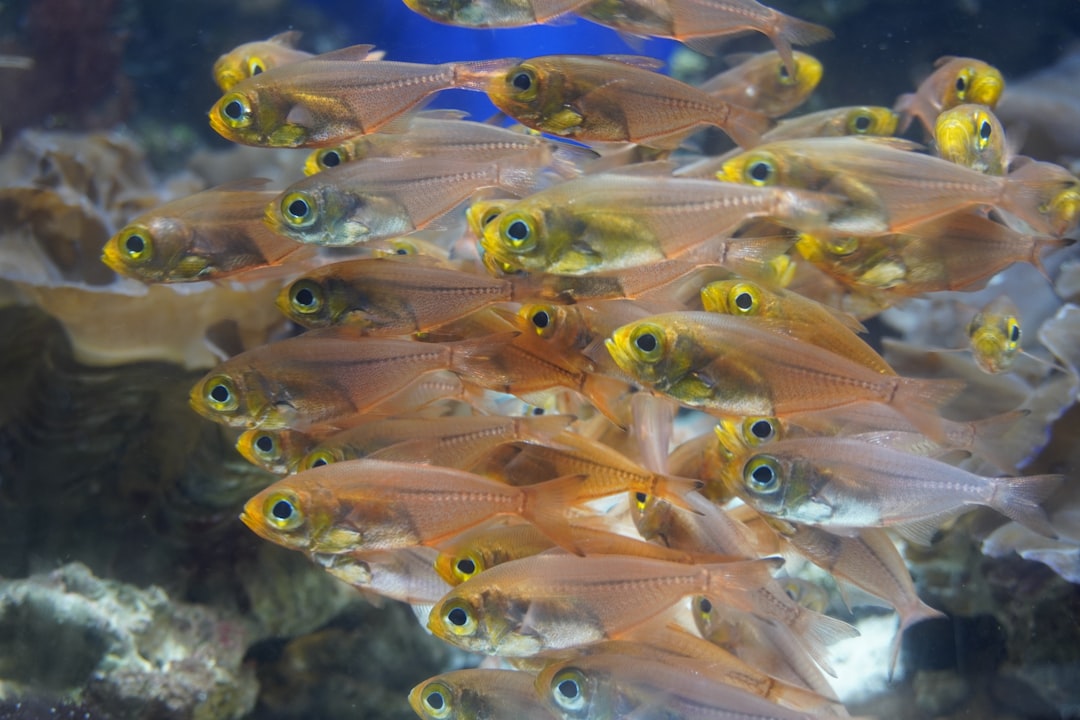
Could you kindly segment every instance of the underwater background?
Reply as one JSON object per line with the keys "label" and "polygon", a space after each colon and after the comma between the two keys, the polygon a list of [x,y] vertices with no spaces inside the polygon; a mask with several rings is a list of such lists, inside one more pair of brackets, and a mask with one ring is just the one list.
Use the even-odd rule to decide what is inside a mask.
{"label": "underwater background", "polygon": [[[123,0],[27,0],[0,3],[0,56],[33,59],[32,67],[0,63],[0,544],[0,720],[50,718],[261,718],[410,718],[406,695],[417,682],[448,669],[474,664],[476,660],[428,635],[401,603],[370,601],[301,556],[259,539],[236,519],[243,502],[274,479],[241,459],[223,429],[199,417],[187,404],[190,388],[216,361],[203,336],[227,351],[258,345],[285,332],[272,300],[277,291],[226,293],[211,303],[175,304],[171,288],[153,287],[143,296],[109,292],[114,277],[98,260],[103,242],[131,216],[171,197],[244,176],[287,177],[302,154],[259,153],[227,143],[209,128],[205,113],[220,95],[209,72],[216,57],[239,44],[297,28],[302,49],[319,52],[369,42],[395,61],[436,62],[557,53],[644,53],[660,58],[684,79],[701,80],[724,66],[721,59],[693,58],[674,41],[626,41],[614,31],[578,20],[529,29],[471,30],[435,25],[394,0],[304,2],[269,0],[158,2]],[[993,528],[980,516],[962,519],[930,548],[908,551],[921,598],[950,617],[916,625],[904,638],[901,672],[890,683],[884,678],[894,616],[884,609],[858,607],[856,618],[881,621],[885,639],[873,638],[872,622],[837,657],[843,699],[852,715],[888,718],[1080,718],[1080,591],[1057,569],[1010,554],[986,556],[979,543]],[[1029,127],[1025,152],[1068,166],[1080,157],[1080,0],[935,0],[772,0],[770,6],[831,28],[836,38],[808,49],[825,67],[824,78],[804,111],[857,103],[887,105],[915,87],[941,55],[966,55],[989,61],[1011,82],[1044,70],[1061,81],[1037,86],[1050,99],[1029,117],[1020,106],[1011,120]],[[1063,407],[1048,446],[1023,471],[1065,473],[1074,486],[1080,446],[1080,411]],[[429,106],[461,108],[480,120],[496,112],[480,94],[452,91],[439,95]],[[769,41],[756,35],[728,43],[724,52],[764,51]],[[1047,281],[1028,267],[1013,283],[1044,293]],[[1076,254],[1069,248],[1051,262],[1054,277]],[[837,598],[829,609],[852,621]],[[873,323],[876,333],[901,334]]]}

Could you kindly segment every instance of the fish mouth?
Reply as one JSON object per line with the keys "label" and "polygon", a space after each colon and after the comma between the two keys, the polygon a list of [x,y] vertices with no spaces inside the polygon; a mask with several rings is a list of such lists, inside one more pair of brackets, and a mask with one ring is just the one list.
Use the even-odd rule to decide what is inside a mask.
{"label": "fish mouth", "polygon": [[104,264],[118,274],[128,276],[127,268],[121,260],[119,252],[116,248],[114,243],[111,241],[104,246],[100,259]]}
{"label": "fish mouth", "polygon": [[633,371],[634,365],[628,353],[623,350],[619,343],[620,335],[620,331],[618,331],[610,338],[605,339],[604,344],[609,354],[618,366],[624,371],[633,376],[637,376]]}

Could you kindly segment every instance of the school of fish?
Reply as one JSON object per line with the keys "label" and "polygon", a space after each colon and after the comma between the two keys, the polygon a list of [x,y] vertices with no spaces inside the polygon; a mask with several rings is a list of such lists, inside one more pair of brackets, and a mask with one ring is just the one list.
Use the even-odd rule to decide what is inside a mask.
{"label": "school of fish", "polygon": [[[229,358],[194,385],[190,405],[206,418],[238,429],[237,448],[249,461],[282,477],[246,503],[240,518],[259,537],[297,551],[362,591],[408,603],[431,632],[454,646],[502,659],[485,668],[452,671],[416,685],[408,701],[421,718],[796,718],[848,716],[830,685],[829,645],[858,631],[827,614],[822,589],[788,572],[783,558],[800,558],[890,604],[900,616],[892,666],[903,629],[941,614],[920,600],[893,536],[924,545],[959,514],[981,505],[1050,538],[1056,533],[1041,505],[1065,482],[1057,475],[1014,476],[1023,459],[997,440],[1026,414],[954,418],[948,404],[966,393],[963,381],[902,376],[866,341],[862,321],[926,292],[981,289],[999,271],[1069,244],[1080,217],[1080,182],[1063,167],[1015,155],[993,110],[1005,84],[996,68],[972,58],[944,58],[917,89],[890,107],[841,107],[787,118],[809,97],[824,73],[817,59],[791,48],[831,38],[830,31],[748,0],[404,0],[411,9],[439,22],[486,29],[542,23],[573,15],[635,35],[672,38],[706,52],[730,34],[760,32],[776,46],[699,86],[679,82],[649,57],[569,55],[420,64],[386,60],[369,44],[315,56],[298,49],[296,32],[246,44],[221,57],[212,71],[223,93],[208,115],[213,129],[234,143],[307,149],[288,188],[255,178],[210,189],[142,214],[107,242],[102,260],[119,273],[150,283],[218,281],[278,284],[277,306],[302,332]],[[967,351],[986,373],[1009,373],[1021,352],[1021,320],[1014,304],[1003,296],[972,315]],[[454,87],[483,92],[514,125],[473,120],[456,111],[419,109],[430,95]],[[696,154],[693,137],[715,127],[738,146],[716,157]]]}

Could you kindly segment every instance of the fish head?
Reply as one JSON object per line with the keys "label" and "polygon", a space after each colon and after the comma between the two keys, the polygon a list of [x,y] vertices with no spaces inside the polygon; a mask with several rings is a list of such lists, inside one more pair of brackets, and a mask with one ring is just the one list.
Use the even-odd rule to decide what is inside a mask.
{"label": "fish head", "polygon": [[709,312],[739,316],[753,316],[762,315],[768,302],[767,291],[758,284],[744,280],[724,280],[710,283],[701,289],[701,298],[704,309]]}
{"label": "fish head", "polygon": [[488,15],[488,9],[486,5],[474,0],[404,0],[405,5],[418,14],[434,21],[452,25],[470,27],[486,27],[489,23],[485,21]]}
{"label": "fish head", "polygon": [[508,115],[528,127],[560,135],[571,134],[565,124],[556,119],[569,109],[569,99],[563,96],[563,89],[571,83],[572,79],[568,78],[544,58],[535,58],[510,67],[506,72],[493,75],[488,83],[487,93],[491,102]]}
{"label": "fish head", "polygon": [[644,383],[662,388],[677,383],[689,370],[690,354],[683,351],[677,333],[671,328],[649,319],[621,326],[605,341],[605,345],[616,364],[625,372]]}
{"label": "fish head", "polygon": [[428,620],[428,628],[433,634],[454,645],[473,652],[494,653],[485,631],[481,605],[476,599],[461,591],[451,591],[434,606]]}
{"label": "fish head", "polygon": [[843,134],[887,137],[895,135],[899,121],[899,114],[890,108],[878,106],[859,106],[849,109],[843,116]]}
{"label": "fish head", "polygon": [[231,88],[241,81],[262,73],[271,67],[271,61],[260,52],[260,47],[264,43],[246,43],[219,57],[212,67],[213,76],[220,89],[224,92],[228,92]]}
{"label": "fish head", "polygon": [[194,386],[189,397],[191,406],[201,415],[216,422],[234,427],[252,427],[258,424],[254,419],[253,410],[258,411],[263,403],[253,397],[250,397],[242,377],[237,373],[226,371],[219,367],[207,375]]}
{"label": "fish head", "polygon": [[[581,662],[573,661],[552,664],[538,674],[536,680],[536,690],[542,701],[555,716],[568,720],[584,720],[589,718],[622,717],[622,713],[614,712],[614,708],[605,708],[604,698],[601,689],[605,679],[602,673],[596,670],[580,667]],[[607,678],[609,685],[611,679]]]}
{"label": "fish head", "polygon": [[1004,80],[998,69],[984,62],[968,58],[958,58],[955,62],[945,65],[951,70],[945,76],[941,104],[943,110],[965,103],[972,103],[994,108],[999,100],[1004,89]]}
{"label": "fish head", "polygon": [[453,586],[459,585],[487,568],[487,564],[481,552],[469,548],[464,548],[456,552],[440,552],[435,561],[434,566],[437,573],[448,583]]}
{"label": "fish head", "polygon": [[721,170],[717,172],[717,179],[724,182],[738,183],[758,187],[770,187],[784,184],[784,169],[780,156],[776,153],[767,149],[755,149],[740,154],[724,163]]}
{"label": "fish head", "polygon": [[1021,349],[1021,328],[1019,319],[1013,305],[1013,311],[995,311],[989,308],[976,314],[969,325],[968,330],[970,344],[975,362],[985,373],[996,374],[1009,371]]}
{"label": "fish head", "polygon": [[437,677],[421,683],[414,687],[408,697],[409,704],[418,716],[427,720],[447,720],[451,718],[464,718],[469,717],[461,713],[461,691],[443,678]]}
{"label": "fish head", "polygon": [[1005,174],[1006,145],[1003,127],[992,111],[981,105],[963,104],[942,112],[937,118],[935,125],[935,139],[938,149],[938,155],[944,159],[987,174],[1000,175]]}
{"label": "fish head", "polygon": [[274,232],[302,243],[333,247],[351,245],[367,240],[371,228],[349,218],[349,197],[345,193],[337,192],[332,184],[322,182],[324,174],[319,174],[306,181],[296,183],[268,204],[263,220]]}
{"label": "fish head", "polygon": [[549,262],[549,239],[546,230],[545,217],[542,209],[535,208],[526,202],[521,202],[501,212],[486,224],[481,241],[482,250],[500,263],[512,268],[528,270],[546,270]]}
{"label": "fish head", "polygon": [[821,62],[809,54],[797,51],[793,52],[794,75],[789,71],[788,67],[779,54],[774,51],[766,54],[769,61],[764,64],[760,73],[749,79],[750,84],[758,86],[761,93],[773,97],[780,97],[796,99],[806,99],[819,84],[823,75],[823,67]]}
{"label": "fish head", "polygon": [[347,145],[339,145],[333,147],[316,149],[307,157],[303,169],[306,176],[310,176],[322,171],[333,168],[361,158],[351,151],[353,146]]}
{"label": "fish head", "polygon": [[799,521],[812,522],[825,520],[833,514],[833,507],[818,497],[821,486],[828,482],[828,478],[806,463],[772,453],[759,453],[751,455],[742,465],[740,495],[746,502],[760,512],[779,518],[788,518]]}
{"label": "fish head", "polygon": [[255,428],[244,431],[237,440],[236,447],[242,456],[253,464],[276,474],[286,474],[294,471],[304,449],[311,443],[303,433],[289,430],[269,430],[262,428]]}
{"label": "fish head", "polygon": [[276,299],[277,306],[291,321],[308,328],[318,328],[333,325],[337,320],[339,314],[335,310],[332,294],[326,283],[314,277],[302,277],[281,290]]}
{"label": "fish head", "polygon": [[272,84],[273,80],[265,80],[274,73],[265,73],[241,81],[215,103],[209,113],[209,120],[212,128],[226,139],[242,144],[267,147],[302,147],[313,140],[312,131],[313,119],[311,111],[303,104],[295,101]]}
{"label": "fish head", "polygon": [[1050,231],[1056,235],[1062,236],[1074,230],[1080,222],[1080,183],[1073,178],[1061,190],[1054,194],[1041,210],[1046,218]]}
{"label": "fish head", "polygon": [[517,201],[509,199],[475,200],[466,211],[466,216],[469,228],[476,239],[483,238],[485,229],[490,224],[505,210]]}

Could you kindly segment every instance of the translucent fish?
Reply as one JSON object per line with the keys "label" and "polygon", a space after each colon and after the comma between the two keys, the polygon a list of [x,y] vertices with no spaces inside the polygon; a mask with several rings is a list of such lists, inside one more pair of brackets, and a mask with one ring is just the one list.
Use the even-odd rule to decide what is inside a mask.
{"label": "translucent fish", "polygon": [[486,669],[464,669],[444,673],[418,684],[410,692],[409,703],[418,716],[425,720],[496,720],[500,718],[516,718],[520,720],[550,720],[551,715],[541,703],[534,688],[535,678],[531,673],[512,670]]}
{"label": "translucent fish", "polygon": [[525,126],[551,134],[581,141],[630,142],[661,149],[676,148],[688,132],[711,125],[721,128],[741,146],[752,146],[769,126],[769,119],[761,114],[717,99],[698,89],[654,71],[656,61],[629,56],[606,57],[578,55],[555,55],[534,58],[513,66],[504,73],[484,75],[472,88],[484,90],[499,109]]}
{"label": "translucent fish", "polygon": [[423,547],[409,547],[389,550],[372,550],[333,554],[312,554],[312,560],[332,575],[365,593],[414,605],[434,605],[450,588],[434,571],[432,565],[436,551]]}
{"label": "translucent fish", "polygon": [[296,45],[301,35],[299,31],[292,30],[277,34],[266,40],[245,43],[222,55],[214,62],[213,75],[220,89],[227,92],[240,81],[262,73],[269,69],[312,57],[311,53],[297,49]]}
{"label": "translucent fish", "polygon": [[228,278],[311,257],[313,252],[269,230],[262,221],[266,205],[278,193],[262,189],[269,181],[259,179],[236,182],[200,192],[165,204],[135,218],[104,245],[102,261],[118,273],[149,283],[190,282]]}
{"label": "translucent fish", "polygon": [[883,374],[893,374],[893,371],[880,355],[854,333],[866,330],[857,321],[822,304],[793,292],[767,288],[760,284],[745,280],[733,279],[712,282],[701,289],[702,304],[706,311],[756,319],[771,330],[791,336],[844,356]]}
{"label": "translucent fish", "polygon": [[[600,174],[563,183],[501,208],[497,216],[486,223],[481,244],[485,254],[512,268],[553,273],[580,274],[639,266],[686,254],[697,247],[709,255],[707,241],[727,235],[753,217],[766,217],[782,224],[821,227],[838,203],[828,196],[777,188],[752,188],[704,180],[638,175]],[[727,245],[733,264],[743,250],[746,258],[760,258],[781,243],[758,239],[743,238]],[[717,263],[727,259],[726,253],[716,252]]]}
{"label": "translucent fish", "polygon": [[980,476],[931,458],[915,455],[846,438],[809,438],[785,440],[770,445],[765,452],[753,455],[742,463],[740,494],[749,503],[761,512],[792,521],[829,527],[876,527],[911,525],[917,529],[932,528],[971,505],[985,505],[1044,535],[1055,536],[1039,504],[1062,484],[1061,475],[992,478]]}
{"label": "translucent fish", "polygon": [[314,151],[308,158],[304,167],[305,174],[310,175],[345,163],[374,158],[393,159],[422,157],[429,159],[442,156],[465,157],[477,163],[521,156],[547,155],[547,159],[542,161],[563,177],[573,177],[581,173],[580,165],[597,157],[596,153],[582,146],[494,125],[463,120],[464,113],[448,110],[438,110],[405,115],[383,126],[379,131],[351,139],[340,145]]}
{"label": "translucent fish", "polygon": [[757,326],[749,319],[702,312],[685,312],[657,315],[619,328],[605,344],[619,366],[634,378],[688,406],[726,415],[744,416],[774,416],[818,411],[863,402],[875,402],[891,406],[934,436],[941,432],[934,407],[957,393],[963,383],[914,379],[882,374],[852,360],[810,344]]}
{"label": "translucent fish", "polygon": [[737,602],[740,594],[767,581],[773,561],[757,561],[696,565],[687,565],[637,557],[605,556],[540,555],[496,566],[455,587],[432,611],[428,627],[437,636],[463,649],[511,657],[531,656],[545,650],[560,649],[614,638],[669,608],[688,595],[705,594],[718,599]]}
{"label": "translucent fish", "polygon": [[426,227],[483,188],[501,188],[517,195],[524,195],[533,189],[544,169],[543,163],[530,165],[520,159],[476,164],[466,159],[444,157],[432,159],[375,160],[346,164],[311,176],[292,185],[266,206],[265,222],[276,232],[299,242],[333,247],[369,243],[411,233]]}
{"label": "translucent fish", "polygon": [[[255,428],[243,432],[237,440],[236,446],[238,451],[251,463],[275,474],[283,475],[295,472],[304,456],[318,445],[320,434],[312,431],[304,432],[285,428],[274,430]],[[324,429],[322,435],[333,431]]]}
{"label": "translucent fish", "polygon": [[848,207],[832,219],[831,226],[834,232],[865,235],[894,232],[975,206],[991,206],[1013,213],[1039,231],[1061,235],[1062,225],[1046,208],[1047,203],[1068,184],[1067,173],[1038,163],[1026,163],[1005,177],[987,175],[938,158],[914,152],[918,145],[894,138],[842,137],[780,141],[760,146],[730,159],[718,175],[720,179],[759,187],[780,186],[844,194],[849,200]]}
{"label": "translucent fish", "polygon": [[456,0],[450,3],[443,0],[405,0],[405,4],[413,11],[431,20],[449,25],[477,28],[495,28],[518,27],[546,23],[588,4],[593,0]]}
{"label": "translucent fish", "polygon": [[255,534],[282,546],[311,553],[329,554],[435,545],[497,516],[511,516],[535,524],[558,544],[573,550],[566,517],[576,498],[580,477],[572,476],[530,487],[512,487],[460,470],[418,464],[359,459],[317,467],[280,480],[253,497],[245,506],[240,518]]}
{"label": "translucent fish", "polygon": [[[782,117],[804,103],[820,82],[824,70],[819,60],[805,53],[795,52],[783,59],[778,52],[774,51],[751,56],[730,69],[697,86],[713,97],[760,112],[771,118]],[[795,71],[789,69],[788,61]]]}
{"label": "translucent fish", "polygon": [[982,105],[994,109],[1004,89],[1004,81],[999,70],[982,61],[972,58],[946,56],[938,59],[934,65],[935,71],[921,83],[915,93],[902,95],[896,103],[896,108],[901,114],[900,134],[905,132],[913,119],[919,119],[928,134],[933,132],[935,120],[940,112],[965,103]]}
{"label": "translucent fish", "polygon": [[372,49],[371,45],[357,45],[274,68],[239,82],[214,104],[209,114],[211,127],[225,138],[237,143],[267,147],[329,147],[354,136],[372,132],[419,104],[432,93],[460,85],[467,78],[475,78],[514,64],[513,59],[432,65],[385,61],[364,61]]}
{"label": "translucent fish", "polygon": [[1009,150],[1006,144],[1004,127],[992,111],[983,105],[963,104],[940,113],[935,121],[934,136],[937,153],[939,157],[983,173],[1000,176],[1005,175],[1009,164]]}
{"label": "translucent fish", "polygon": [[340,420],[363,412],[408,386],[420,375],[437,370],[452,370],[469,375],[480,359],[505,344],[510,337],[482,338],[454,343],[425,343],[389,338],[366,338],[349,329],[328,328],[247,351],[218,366],[195,385],[190,396],[191,406],[205,417],[230,426],[272,429],[291,427],[299,429]]}
{"label": "translucent fish", "polygon": [[759,32],[769,37],[790,73],[796,74],[796,61],[791,45],[808,45],[833,38],[832,32],[826,28],[792,17],[753,0],[625,0],[595,0],[579,12],[588,19],[636,35],[672,38],[684,42],[696,50],[709,53],[718,39],[747,32]]}

